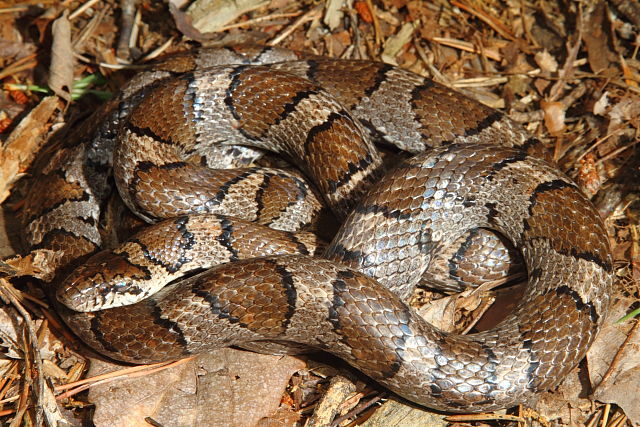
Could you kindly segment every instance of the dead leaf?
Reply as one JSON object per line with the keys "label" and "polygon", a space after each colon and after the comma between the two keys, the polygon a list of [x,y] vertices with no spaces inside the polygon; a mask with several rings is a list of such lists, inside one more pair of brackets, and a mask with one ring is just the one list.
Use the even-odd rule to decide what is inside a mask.
{"label": "dead leaf", "polygon": [[18,41],[13,41],[0,38],[0,58],[3,58],[5,60],[9,58],[15,58],[17,59],[24,58],[32,53],[37,49],[33,43],[29,43]]}
{"label": "dead leaf", "polygon": [[609,57],[614,54],[608,49],[609,34],[606,30],[607,23],[605,18],[606,6],[603,1],[598,1],[591,15],[585,22],[585,28],[582,36],[587,50],[589,65],[594,73],[599,73],[609,68],[610,64]]}
{"label": "dead leaf", "polygon": [[537,402],[533,407],[537,412],[549,421],[556,421],[572,425],[584,425],[591,413],[592,402],[584,397],[588,391],[588,387],[580,380],[580,369],[573,369],[567,376],[556,390],[545,392],[540,395]]}
{"label": "dead leaf", "polygon": [[54,426],[60,426],[73,425],[65,417],[62,413],[61,408],[58,404],[54,393],[50,385],[47,384],[43,390],[43,395],[39,402],[42,403],[42,407],[44,415],[47,421],[47,425]]}
{"label": "dead leaf", "polygon": [[[221,349],[213,353],[201,356],[184,364],[148,375],[94,387],[89,394],[89,400],[97,405],[93,421],[96,426],[148,426],[145,420],[146,416],[162,425],[181,426],[254,426],[259,420],[276,412],[290,376],[306,365],[299,359],[287,356],[272,356],[231,349]],[[93,359],[90,376],[113,370],[120,366]]]}
{"label": "dead leaf", "polygon": [[611,122],[608,128],[608,133],[612,132],[619,127],[621,123],[640,117],[640,96],[628,94],[622,97],[609,111],[608,115],[611,120]]}
{"label": "dead leaf", "polygon": [[191,19],[193,27],[202,33],[215,32],[240,16],[250,11],[255,10],[267,5],[269,1],[243,0],[197,0],[188,7],[187,14]]}
{"label": "dead leaf", "polygon": [[609,96],[608,98],[609,93],[610,92],[606,91],[598,98],[598,100],[594,103],[592,112],[596,115],[603,115],[606,113],[607,109],[609,106]]}
{"label": "dead leaf", "polygon": [[16,312],[12,306],[3,306],[0,310],[0,344],[3,349],[2,352],[6,357],[14,359],[23,359],[23,349],[24,321]]}
{"label": "dead leaf", "polygon": [[597,161],[597,159],[594,153],[588,153],[580,160],[576,178],[575,178],[581,189],[585,192],[588,197],[591,197],[597,193],[601,186],[606,180],[605,174],[601,172],[602,166]]}
{"label": "dead leaf", "polygon": [[208,39],[209,37],[201,33],[193,27],[191,17],[184,12],[181,8],[182,0],[169,0],[169,10],[175,22],[177,29],[187,38],[198,41],[203,41]]}
{"label": "dead leaf", "polygon": [[395,58],[405,45],[405,44],[409,42],[413,36],[415,30],[419,25],[419,21],[410,23],[405,23],[398,32],[398,33],[388,38],[384,45],[384,50],[381,55],[381,60],[386,63],[394,65],[398,65]]}
{"label": "dead leaf", "polygon": [[640,424],[640,406],[638,406],[638,396],[640,396],[640,334],[636,334],[627,344],[608,379],[599,384],[611,365],[612,360],[620,347],[625,340],[635,320],[619,324],[614,321],[626,314],[634,300],[627,298],[620,298],[612,308],[603,328],[587,354],[589,373],[592,384],[597,385],[594,396],[599,401],[615,404],[621,407],[625,413],[634,424]]}
{"label": "dead leaf", "polygon": [[75,60],[71,40],[71,29],[68,17],[68,10],[65,10],[62,16],[54,21],[52,28],[52,35],[53,41],[51,49],[51,61],[48,78],[48,84],[51,90],[66,101],[71,103],[71,92],[73,85]]}
{"label": "dead leaf", "polygon": [[11,189],[16,180],[22,176],[22,172],[26,170],[35,157],[36,153],[45,141],[45,136],[50,127],[49,120],[58,106],[58,98],[51,96],[43,99],[20,123],[12,132],[0,153],[0,184],[0,202],[4,201],[9,195]]}
{"label": "dead leaf", "polygon": [[556,136],[562,133],[565,128],[565,108],[562,102],[540,101],[540,105],[544,113],[544,122],[546,127],[551,134]]}
{"label": "dead leaf", "polygon": [[323,20],[324,24],[328,26],[332,30],[336,29],[340,25],[344,15],[343,11],[346,5],[346,0],[328,0],[325,4],[325,12]]}
{"label": "dead leaf", "polygon": [[418,314],[424,318],[429,323],[441,330],[447,332],[452,332],[460,330],[457,320],[459,318],[456,313],[463,310],[469,313],[476,309],[482,301],[480,297],[474,293],[474,290],[468,290],[459,294],[448,296],[431,302],[417,309]]}
{"label": "dead leaf", "polygon": [[[595,394],[595,398],[600,401],[618,405],[624,412],[633,425],[640,425],[640,408],[638,405],[638,396],[640,396],[640,366],[635,367],[619,374],[614,382],[610,387],[600,390]],[[634,351],[638,352],[638,345],[635,345]]]}
{"label": "dead leaf", "polygon": [[63,255],[63,251],[41,250],[35,250],[27,255],[23,256],[18,255],[3,261],[4,266],[0,266],[0,270],[4,271],[12,276],[31,276],[39,279],[45,282],[51,282],[54,278],[58,264]]}
{"label": "dead leaf", "polygon": [[451,331],[455,330],[455,315],[456,307],[455,300],[458,296],[452,295],[436,300],[432,301],[416,310],[427,322],[444,331]]}
{"label": "dead leaf", "polygon": [[550,75],[551,73],[555,73],[558,69],[558,64],[554,57],[545,49],[544,50],[535,54],[535,60],[537,64],[540,68],[546,75]]}

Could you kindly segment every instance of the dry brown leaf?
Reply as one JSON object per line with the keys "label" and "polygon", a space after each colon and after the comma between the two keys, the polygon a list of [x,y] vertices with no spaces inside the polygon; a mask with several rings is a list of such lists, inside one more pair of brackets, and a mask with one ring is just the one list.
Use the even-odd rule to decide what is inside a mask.
{"label": "dry brown leaf", "polygon": [[621,123],[640,117],[640,97],[634,94],[627,94],[622,97],[610,110],[608,114],[607,114],[611,120],[608,131],[610,133],[617,129]]}
{"label": "dry brown leaf", "polygon": [[457,318],[456,313],[461,310],[465,310],[467,312],[471,312],[477,308],[482,301],[480,297],[473,292],[473,290],[469,290],[462,293],[445,297],[431,302],[417,309],[418,314],[424,318],[429,323],[443,331],[448,332],[452,332],[458,330]]}
{"label": "dry brown leaf", "polygon": [[625,83],[630,86],[636,88],[638,87],[638,74],[633,71],[633,68],[628,66],[626,59],[622,56],[620,56],[620,60],[623,72],[623,75],[625,79]]}
{"label": "dry brown leaf", "polygon": [[455,302],[458,296],[452,295],[431,302],[417,309],[418,314],[422,317],[429,323],[438,328],[444,331],[451,331],[455,330],[455,320],[456,304]]}
{"label": "dry brown leaf", "polygon": [[384,50],[381,55],[381,60],[389,64],[398,65],[395,58],[402,49],[411,39],[416,28],[419,27],[419,21],[415,22],[407,23],[403,25],[398,33],[388,38],[384,45]]}
{"label": "dry brown leaf", "polygon": [[[598,391],[594,396],[597,400],[618,405],[624,412],[633,425],[637,426],[640,425],[640,408],[638,405],[638,399],[640,395],[640,366],[635,367],[619,374],[614,382],[611,386]],[[632,350],[638,352],[638,345]]]}
{"label": "dry brown leaf", "polygon": [[590,400],[584,397],[588,391],[580,378],[580,369],[578,368],[569,373],[556,390],[543,393],[539,396],[537,403],[533,406],[536,411],[545,418],[550,421],[556,421],[572,425],[584,425],[590,416],[592,411],[592,404]]}
{"label": "dry brown leaf", "polygon": [[[290,376],[306,364],[297,358],[266,355],[231,349],[222,349],[211,354],[203,355],[182,365],[144,376],[98,386],[91,389],[88,399],[96,405],[94,420],[95,426],[146,426],[145,417],[149,417],[160,424],[168,426],[254,426],[259,420],[276,412]],[[89,376],[113,370],[119,366],[100,361],[94,360]]]}
{"label": "dry brown leaf", "polygon": [[50,360],[43,360],[43,372],[47,378],[54,378],[60,380],[68,380],[67,373],[57,365]]}
{"label": "dry brown leaf", "polygon": [[187,16],[191,17],[193,27],[202,33],[215,32],[232,21],[238,18],[240,15],[267,5],[269,1],[243,0],[197,0],[188,7]]}
{"label": "dry brown leaf", "polygon": [[535,54],[535,59],[536,63],[545,74],[548,75],[554,73],[558,70],[558,64],[554,57],[545,49],[544,50]]}
{"label": "dry brown leaf", "polygon": [[347,0],[328,0],[325,4],[325,12],[323,20],[324,24],[328,26],[332,30],[336,29],[340,25],[344,15],[344,10],[346,6]]}
{"label": "dry brown leaf", "polygon": [[544,123],[549,132],[553,135],[559,135],[565,128],[565,107],[562,102],[540,101],[540,105],[544,113]]}
{"label": "dry brown leaf", "polygon": [[71,41],[71,29],[68,17],[68,10],[65,10],[64,14],[59,18],[55,20],[52,26],[52,35],[53,41],[51,49],[51,61],[48,78],[48,84],[51,90],[66,101],[71,103],[71,91],[73,86],[74,72],[74,56]]}
{"label": "dry brown leaf", "polygon": [[0,154],[0,202],[3,202],[9,195],[11,189],[16,180],[22,176],[22,172],[28,167],[33,160],[38,150],[45,141],[44,137],[49,129],[49,119],[56,109],[59,102],[56,97],[51,96],[43,99],[20,123],[13,131],[6,142]]}
{"label": "dry brown leaf", "polygon": [[582,36],[587,50],[589,65],[594,73],[598,73],[607,69],[610,65],[610,56],[613,56],[613,52],[610,51],[608,46],[609,38],[609,33],[605,30],[606,26],[605,16],[606,8],[604,1],[598,1],[591,15],[586,21],[584,30]]}
{"label": "dry brown leaf", "polygon": [[49,282],[53,280],[56,272],[56,269],[63,254],[62,251],[42,250],[35,250],[27,255],[23,256],[18,255],[3,261],[9,267],[14,270],[9,273],[13,276],[31,276],[39,279],[45,282]]}
{"label": "dry brown leaf", "polygon": [[609,92],[605,91],[596,101],[593,106],[592,112],[596,115],[604,115],[606,112],[609,106]]}
{"label": "dry brown leaf", "polygon": [[640,334],[636,334],[626,346],[622,355],[608,378],[604,383],[600,384],[604,374],[609,370],[613,359],[618,350],[627,337],[634,320],[619,324],[614,322],[627,313],[634,300],[626,298],[620,298],[613,306],[603,328],[587,354],[589,373],[592,384],[597,385],[594,395],[595,399],[608,403],[616,404],[622,408],[631,421],[635,424],[640,424],[640,406],[638,406],[638,396],[640,396]]}
{"label": "dry brown leaf", "polygon": [[191,18],[181,8],[183,0],[169,0],[169,10],[175,22],[177,28],[186,38],[199,41],[203,41],[209,38],[193,27]]}
{"label": "dry brown leaf", "polygon": [[58,404],[54,393],[50,386],[48,385],[44,387],[42,398],[38,401],[43,404],[42,407],[44,415],[47,421],[47,425],[59,427],[73,425],[62,415],[61,408]]}
{"label": "dry brown leaf", "polygon": [[14,359],[23,359],[23,345],[22,338],[24,334],[24,321],[11,306],[4,306],[0,308],[0,341],[3,349],[2,352],[6,357]]}
{"label": "dry brown leaf", "polygon": [[301,421],[302,417],[300,412],[285,408],[280,408],[271,416],[262,419],[258,422],[257,427],[284,427],[301,425]]}
{"label": "dry brown leaf", "polygon": [[354,8],[358,14],[359,17],[366,23],[371,24],[374,20],[372,12],[369,8],[366,1],[356,1],[354,4]]}
{"label": "dry brown leaf", "polygon": [[580,161],[578,164],[578,168],[576,178],[575,178],[581,189],[585,192],[588,197],[591,197],[596,194],[606,180],[605,175],[599,170],[603,168],[600,166],[594,153],[587,153]]}

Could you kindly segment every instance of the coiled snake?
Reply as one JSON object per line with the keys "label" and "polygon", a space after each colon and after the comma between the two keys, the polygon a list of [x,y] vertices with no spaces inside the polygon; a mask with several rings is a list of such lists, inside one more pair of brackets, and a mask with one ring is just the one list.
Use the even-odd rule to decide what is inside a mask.
{"label": "coiled snake", "polygon": [[[111,169],[122,200],[139,216],[156,224],[110,251],[100,253],[82,264],[59,288],[56,296],[68,307],[58,308],[71,328],[89,345],[116,360],[144,362],[177,358],[223,346],[282,349],[289,343],[332,352],[401,396],[428,407],[451,411],[491,410],[529,401],[537,392],[554,387],[583,357],[606,315],[613,275],[608,239],[600,218],[573,182],[543,160],[539,143],[505,116],[432,81],[396,67],[369,61],[345,61],[303,56],[283,49],[246,47],[231,49],[209,49],[167,57],[151,70],[137,75],[119,96],[100,111],[69,140],[44,152],[36,170],[24,211],[26,238],[30,247],[64,250],[65,263],[105,246],[104,217],[111,190]],[[476,239],[500,240],[485,229],[495,230],[520,249],[529,277],[526,293],[514,312],[492,330],[466,336],[445,334],[427,323],[403,302],[441,251],[460,242],[468,249]],[[321,258],[314,236],[299,232],[320,210],[323,199],[338,218],[346,218]],[[415,154],[384,175],[383,162],[372,140]],[[253,167],[263,149],[282,154],[303,172]],[[199,269],[206,271],[163,288],[153,295],[139,283],[160,287],[180,276]],[[89,288],[80,287],[87,278],[93,282]],[[206,166],[232,168],[216,172]]]}

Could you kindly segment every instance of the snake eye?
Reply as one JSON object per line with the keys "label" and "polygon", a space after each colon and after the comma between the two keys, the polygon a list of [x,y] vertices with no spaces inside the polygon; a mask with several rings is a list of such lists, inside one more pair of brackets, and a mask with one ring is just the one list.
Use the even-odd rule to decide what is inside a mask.
{"label": "snake eye", "polygon": [[120,280],[113,284],[113,289],[117,292],[121,292],[124,290],[126,290],[129,286],[128,282],[124,280]]}

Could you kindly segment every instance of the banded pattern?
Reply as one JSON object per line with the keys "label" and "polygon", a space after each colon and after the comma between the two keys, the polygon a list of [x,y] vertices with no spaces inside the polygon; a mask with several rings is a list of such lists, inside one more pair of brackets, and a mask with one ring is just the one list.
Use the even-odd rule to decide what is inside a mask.
{"label": "banded pattern", "polygon": [[[483,411],[529,401],[537,392],[555,386],[582,358],[606,315],[613,276],[610,251],[603,224],[588,201],[568,178],[532,154],[544,157],[539,143],[506,117],[429,80],[392,66],[364,61],[336,61],[268,48],[244,48],[184,54],[162,60],[155,69],[135,78],[119,98],[100,113],[100,126],[86,129],[61,150],[48,152],[53,161],[43,160],[25,208],[27,242],[33,247],[62,248],[70,259],[103,247],[101,229],[111,169],[123,201],[150,223],[168,216],[207,212],[208,217],[182,217],[161,222],[112,251],[99,254],[69,278],[59,295],[66,304],[88,310],[146,294],[136,283],[117,288],[132,277],[157,284],[211,265],[214,253],[229,262],[166,287],[134,305],[81,314],[60,305],[61,314],[87,344],[116,359],[134,362],[171,359],[225,345],[253,347],[262,342],[300,344],[332,352],[400,395],[425,406],[450,411]],[[446,335],[428,325],[401,301],[428,272],[429,262],[447,252],[459,256],[488,238],[492,253],[508,253],[498,237],[486,237],[485,228],[494,230],[522,250],[530,284],[515,312],[493,330],[469,336]],[[292,253],[311,251],[299,236],[277,231],[260,232],[269,236],[253,247],[249,243],[259,227],[213,214],[234,207],[247,219],[279,229],[298,230],[320,209],[314,192],[299,174],[252,167],[263,149],[281,153],[302,170],[338,217],[347,217],[322,259]],[[372,139],[417,154],[383,177],[382,162]],[[449,273],[457,286],[476,273],[454,272],[466,262],[450,258]],[[96,287],[86,290],[78,285],[79,278],[90,276]],[[271,66],[252,66],[255,59],[272,61],[288,60]],[[213,173],[203,166],[215,167],[249,167]],[[55,184],[42,195],[42,182]],[[217,57],[240,65],[222,66]]]}
{"label": "banded pattern", "polygon": [[[322,89],[308,80],[262,67],[217,67],[179,77],[157,87],[129,115],[122,140],[115,150],[115,179],[126,205],[144,218],[148,187],[159,186],[166,192],[179,193],[181,187],[192,188],[210,174],[210,170],[198,171],[199,158],[192,167],[184,161],[195,152],[202,152],[210,145],[225,144],[254,146],[285,154],[297,165],[310,176],[336,214],[344,216],[354,201],[361,196],[365,188],[381,176],[381,159],[358,122],[353,120],[347,111]],[[170,179],[160,180],[155,179],[162,169],[176,171]],[[185,183],[179,181],[177,175],[196,178]],[[186,118],[184,124],[173,124],[176,116]],[[211,193],[209,188],[203,188],[197,195]],[[330,155],[333,168],[325,167]],[[157,112],[153,116],[147,113],[151,108]],[[193,198],[191,192],[187,190],[187,199]],[[301,183],[296,182],[293,187],[299,187]],[[185,101],[175,102],[176,97]]]}
{"label": "banded pattern", "polygon": [[483,283],[506,281],[516,278],[524,277],[526,274],[521,255],[505,237],[497,235],[494,231],[481,228],[477,228],[469,231],[434,255],[427,270],[421,278],[421,286],[426,287],[435,287],[443,291],[460,292],[466,289],[476,287]]}
{"label": "banded pattern", "polygon": [[315,234],[307,232],[292,233],[280,231],[254,223],[215,214],[199,214],[168,219],[148,227],[131,237],[116,248],[99,252],[85,261],[57,287],[56,296],[58,301],[78,311],[95,311],[135,303],[156,292],[172,281],[188,274],[220,264],[261,256],[292,254],[318,255],[324,245]]}
{"label": "banded pattern", "polygon": [[[327,256],[351,264],[351,269],[341,264],[300,255],[254,259],[222,265],[156,294],[137,305],[72,316],[70,320],[88,343],[117,359],[129,361],[150,361],[206,351],[221,345],[241,345],[261,340],[290,341],[320,348],[337,355],[397,393],[422,405],[450,411],[489,410],[529,400],[535,393],[555,386],[579,361],[593,339],[608,305],[612,266],[606,238],[593,209],[577,209],[555,220],[556,226],[570,228],[584,220],[593,225],[589,250],[575,254],[559,242],[556,230],[550,227],[546,216],[567,206],[590,206],[584,197],[567,178],[540,160],[525,158],[506,167],[498,166],[513,155],[513,150],[482,146],[453,146],[418,156],[386,176],[385,182],[358,205],[328,250]],[[440,246],[471,228],[494,227],[524,249],[526,263],[531,272],[529,289],[515,312],[493,330],[469,336],[444,335],[421,319],[398,298],[405,281],[392,282],[393,277],[420,280],[420,256],[429,257]],[[132,321],[150,334],[147,345],[141,346],[136,332],[127,336],[121,328]],[[385,288],[369,277],[386,280],[385,274],[390,277]],[[412,237],[416,230],[424,230],[421,239]],[[484,199],[495,200],[496,207],[488,207]],[[377,247],[378,241],[386,242],[387,250]],[[512,192],[507,193],[501,188],[508,183]]]}

